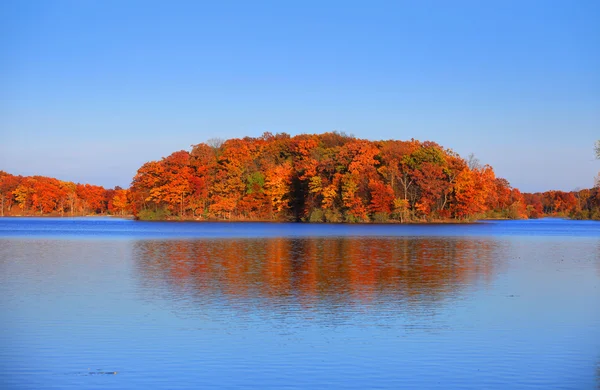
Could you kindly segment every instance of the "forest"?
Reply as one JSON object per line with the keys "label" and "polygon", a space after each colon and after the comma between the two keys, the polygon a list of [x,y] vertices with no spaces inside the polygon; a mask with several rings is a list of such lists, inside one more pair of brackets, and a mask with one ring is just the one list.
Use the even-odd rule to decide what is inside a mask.
{"label": "forest", "polygon": [[130,189],[130,199],[133,212],[140,219],[163,219],[171,217],[207,220],[292,221],[325,222],[409,222],[468,221],[483,218],[534,218],[548,215],[575,216],[581,218],[600,217],[600,199],[597,188],[573,193],[553,191],[542,194],[522,194],[505,179],[496,177],[493,168],[472,158],[467,161],[451,150],[429,141],[370,141],[334,132],[321,134],[305,134],[294,136],[266,133],[257,138],[230,139],[225,141],[215,140],[193,146],[191,152],[178,151],[160,160],[146,163],[138,170]]}
{"label": "forest", "polygon": [[0,170],[0,216],[29,216],[38,215],[61,216],[79,216],[111,214],[116,215],[127,215],[131,213],[128,190],[117,187],[113,189],[106,189],[100,186],[62,181],[55,178],[40,176],[25,177],[12,175]]}
{"label": "forest", "polygon": [[519,219],[555,216],[582,219],[600,219],[600,195],[598,187],[570,192],[554,191],[532,194],[522,193],[505,179],[496,177],[492,166],[480,164],[472,155],[466,160],[451,150],[430,141],[407,140],[368,141],[336,132],[332,133],[291,135],[265,133],[261,137],[210,141],[194,145],[190,151],[178,151],[160,160],[146,163],[138,170],[129,189],[109,189],[87,184],[78,184],[41,176],[21,177],[0,171],[0,197],[1,215],[130,215],[143,220],[183,219],[192,220],[343,222],[353,223],[474,221],[481,218]]}

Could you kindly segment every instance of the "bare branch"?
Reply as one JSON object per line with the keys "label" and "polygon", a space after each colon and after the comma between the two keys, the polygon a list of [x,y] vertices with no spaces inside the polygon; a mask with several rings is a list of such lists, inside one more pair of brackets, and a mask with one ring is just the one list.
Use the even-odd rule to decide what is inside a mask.
{"label": "bare branch", "polygon": [[215,138],[211,138],[206,141],[206,144],[215,149],[218,149],[223,145],[224,141],[222,138],[216,137]]}
{"label": "bare branch", "polygon": [[482,166],[480,160],[476,157],[474,153],[470,153],[468,157],[467,162],[468,167],[472,170],[481,169]]}

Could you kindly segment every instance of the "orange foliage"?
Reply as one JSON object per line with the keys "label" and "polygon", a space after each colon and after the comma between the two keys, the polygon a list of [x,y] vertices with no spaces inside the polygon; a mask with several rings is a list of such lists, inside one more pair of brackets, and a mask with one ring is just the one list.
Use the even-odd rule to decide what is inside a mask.
{"label": "orange foliage", "polygon": [[529,194],[521,194],[522,203],[526,205],[525,211],[531,218],[537,218],[545,216],[564,217],[569,217],[577,219],[600,219],[600,190],[597,188],[568,192],[560,191],[549,191],[541,193]]}
{"label": "orange foliage", "polygon": [[598,187],[573,192],[551,191],[535,194],[523,194],[506,180],[496,177],[492,167],[469,163],[451,150],[429,141],[370,141],[334,132],[321,134],[303,134],[296,136],[266,133],[256,138],[231,139],[221,143],[195,145],[190,152],[178,151],[160,160],[146,163],[139,168],[129,189],[110,189],[88,184],[78,184],[41,176],[23,177],[0,171],[0,215],[44,215],[133,214],[137,217],[159,219],[175,216],[198,219],[338,222],[405,222],[453,219],[470,220],[484,217],[503,218],[536,218],[544,216],[600,219],[600,191]]}
{"label": "orange foliage", "polygon": [[[190,153],[179,151],[161,160],[143,164],[132,182],[131,195],[134,213],[138,214],[144,210],[194,218],[240,220],[302,220],[336,222],[399,221],[478,217],[487,211],[508,209],[515,204],[508,182],[496,178],[491,167],[471,170],[463,158],[433,142],[407,141],[370,141],[349,136],[342,133],[304,134],[292,137],[286,134],[266,134],[257,138],[230,139],[217,146],[203,144],[195,145]],[[519,217],[525,216],[525,212],[520,212]]]}
{"label": "orange foliage", "polygon": [[0,216],[13,215],[80,215],[118,213],[122,215],[129,212],[130,206],[128,195],[129,191],[120,189],[107,190],[102,187],[86,184],[77,184],[43,176],[36,176],[26,177],[13,175],[0,171]]}

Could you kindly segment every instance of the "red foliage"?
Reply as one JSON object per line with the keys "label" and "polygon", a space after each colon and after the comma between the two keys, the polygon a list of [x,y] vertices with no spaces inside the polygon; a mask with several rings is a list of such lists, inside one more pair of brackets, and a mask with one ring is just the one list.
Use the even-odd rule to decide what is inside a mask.
{"label": "red foliage", "polygon": [[107,190],[100,186],[85,184],[77,184],[43,176],[34,176],[28,177],[16,176],[0,171],[0,215],[74,215],[105,214],[109,212],[123,214],[129,212],[130,206],[128,198],[129,190],[116,189],[112,190]]}
{"label": "red foliage", "polygon": [[496,179],[490,166],[472,172],[463,158],[433,142],[405,141],[368,141],[337,133],[294,136],[266,133],[261,137],[226,140],[222,145],[211,146],[204,144],[195,145],[190,153],[181,151],[161,160],[143,164],[133,181],[131,191],[134,212],[138,213],[144,209],[165,211],[183,216],[191,214],[197,218],[240,219],[353,221],[386,220],[405,220],[457,217],[462,219],[480,215],[487,210],[509,208],[514,202],[508,182]]}

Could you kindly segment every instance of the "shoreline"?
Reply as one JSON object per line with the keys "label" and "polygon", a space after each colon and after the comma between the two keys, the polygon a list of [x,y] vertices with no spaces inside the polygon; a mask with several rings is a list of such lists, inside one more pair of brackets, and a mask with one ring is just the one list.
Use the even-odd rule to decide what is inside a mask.
{"label": "shoreline", "polygon": [[71,219],[80,218],[109,218],[128,219],[135,220],[135,217],[132,215],[126,215],[122,216],[114,215],[90,214],[92,215],[76,215],[72,216],[68,215],[8,215],[0,216],[0,219],[5,218],[51,218],[62,219],[73,218]]}
{"label": "shoreline", "polygon": [[[227,219],[229,220],[217,219],[183,218],[149,219],[139,219],[132,215],[126,215],[122,216],[114,215],[85,215],[71,216],[49,215],[6,215],[0,217],[0,221],[4,218],[29,219],[35,218],[50,219],[73,219],[96,218],[109,218],[145,222],[192,223],[216,223],[220,224],[235,223],[257,223],[284,224],[288,223],[292,224],[323,225],[457,225],[480,224],[497,221],[514,221],[535,220],[550,219],[571,220],[575,221],[575,219],[563,216],[543,216],[539,218],[522,219],[500,218],[484,218],[473,220],[456,220],[450,219],[446,220],[418,221],[401,222],[397,221],[379,222],[320,222],[298,221],[257,220],[239,219]],[[584,219],[587,221],[597,221],[593,219]]]}
{"label": "shoreline", "polygon": [[167,219],[147,220],[135,219],[134,220],[142,222],[171,222],[175,223],[180,222],[207,223],[259,223],[282,224],[288,223],[292,224],[313,225],[443,225],[454,224],[459,225],[480,223],[481,220],[467,221],[450,220],[430,221],[419,221],[401,222],[397,221],[383,222],[320,222],[298,221],[287,221],[265,220],[229,219],[231,220],[209,219]]}
{"label": "shoreline", "polygon": [[[157,222],[180,223],[186,222],[190,223],[217,223],[221,224],[234,223],[257,223],[284,224],[288,223],[292,224],[321,225],[454,225],[477,224],[490,220],[502,220],[500,219],[488,219],[466,220],[465,221],[455,220],[413,221],[405,222],[396,221],[380,222],[320,222],[298,221],[288,220],[290,221],[264,220],[234,219],[225,220],[219,219],[177,218],[155,219],[140,219],[136,218],[132,215],[125,216],[107,215],[64,216],[56,215],[12,215],[10,216],[0,216],[0,220],[3,218],[16,218],[29,219],[33,218],[54,219],[72,219],[95,218],[110,218],[143,222]],[[501,219],[505,221],[511,219]]]}

